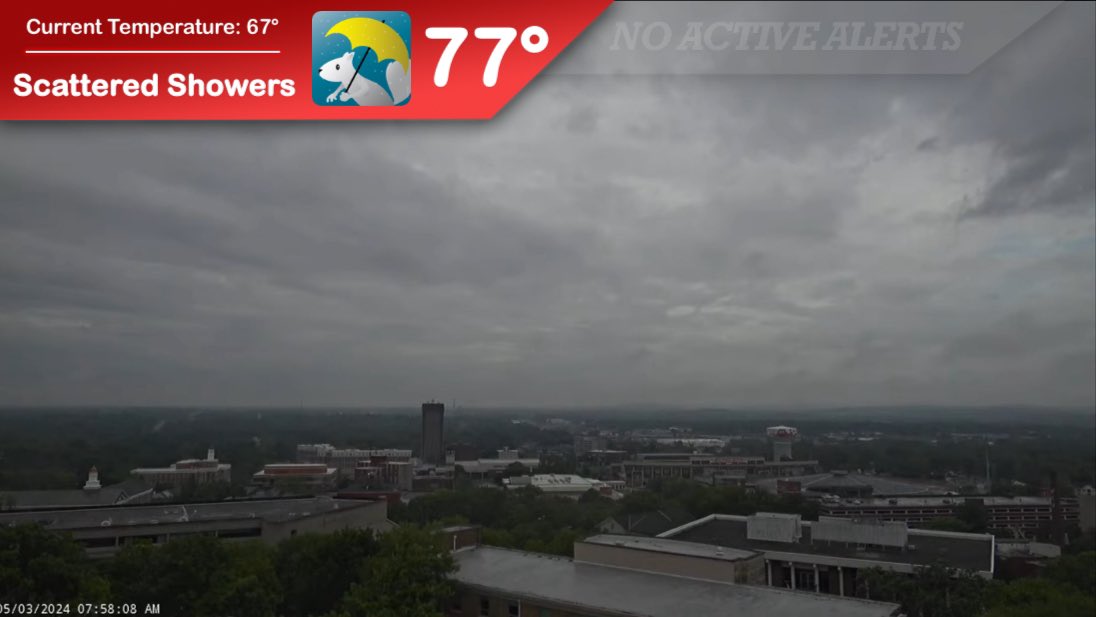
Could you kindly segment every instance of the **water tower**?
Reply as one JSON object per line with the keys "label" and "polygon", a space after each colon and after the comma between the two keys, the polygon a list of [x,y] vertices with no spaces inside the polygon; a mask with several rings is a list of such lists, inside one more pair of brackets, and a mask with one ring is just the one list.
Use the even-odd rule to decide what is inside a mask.
{"label": "water tower", "polygon": [[792,444],[798,435],[798,429],[786,426],[774,426],[766,429],[766,433],[772,444],[773,449],[772,460],[778,462],[784,459],[792,459]]}

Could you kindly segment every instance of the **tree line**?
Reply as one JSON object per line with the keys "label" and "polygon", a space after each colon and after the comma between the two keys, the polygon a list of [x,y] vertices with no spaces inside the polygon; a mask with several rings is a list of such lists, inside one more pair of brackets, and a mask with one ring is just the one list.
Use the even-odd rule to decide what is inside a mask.
{"label": "tree line", "polygon": [[255,541],[229,542],[206,535],[177,539],[158,547],[144,542],[126,546],[111,560],[91,560],[71,537],[32,525],[0,528],[0,605],[20,603],[97,604],[101,603],[159,605],[161,616],[183,617],[437,617],[444,602],[456,592],[449,578],[456,566],[434,530],[405,525],[376,538],[371,531],[343,530],[328,534],[309,534],[292,537],[274,546]]}
{"label": "tree line", "polygon": [[911,576],[874,569],[865,571],[860,580],[860,592],[871,599],[898,602],[908,617],[1074,617],[1096,615],[1096,552],[1089,551],[1065,555],[1051,562],[1038,577],[1010,581],[986,580],[973,574],[951,570],[939,565],[920,568]]}

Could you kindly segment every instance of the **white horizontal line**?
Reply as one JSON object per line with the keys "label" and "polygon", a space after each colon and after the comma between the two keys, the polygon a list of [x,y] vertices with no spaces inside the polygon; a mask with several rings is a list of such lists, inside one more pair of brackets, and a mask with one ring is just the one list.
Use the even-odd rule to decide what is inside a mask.
{"label": "white horizontal line", "polygon": [[133,55],[156,54],[281,54],[280,50],[25,50],[26,54],[80,55],[97,54],[114,54]]}

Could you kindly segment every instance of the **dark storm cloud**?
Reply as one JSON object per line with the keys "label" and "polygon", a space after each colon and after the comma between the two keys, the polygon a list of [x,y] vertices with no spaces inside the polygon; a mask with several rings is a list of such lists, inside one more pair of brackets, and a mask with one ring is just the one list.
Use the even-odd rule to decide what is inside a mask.
{"label": "dark storm cloud", "polygon": [[1066,5],[970,77],[799,78],[606,78],[545,76],[492,123],[412,125],[3,125],[0,130],[0,400],[7,403],[408,404],[430,396],[482,404],[604,404],[637,401],[690,405],[935,403],[1093,404],[1094,261],[1091,161],[1091,43],[1088,5]]}
{"label": "dark storm cloud", "polygon": [[955,140],[991,139],[995,142],[999,172],[988,188],[976,198],[964,217],[1001,216],[1037,211],[1067,214],[1090,211],[1096,194],[1096,163],[1092,145],[1096,139],[1096,100],[1096,42],[1090,30],[1079,25],[1096,22],[1096,3],[1072,3],[1061,7],[982,70],[971,83],[972,93],[956,108]]}

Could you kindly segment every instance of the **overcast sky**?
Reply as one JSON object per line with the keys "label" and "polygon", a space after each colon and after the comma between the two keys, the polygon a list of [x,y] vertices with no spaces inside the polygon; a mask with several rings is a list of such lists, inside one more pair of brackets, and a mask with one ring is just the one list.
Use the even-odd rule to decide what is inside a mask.
{"label": "overcast sky", "polygon": [[541,77],[493,122],[460,124],[0,124],[0,404],[413,405],[432,396],[469,405],[593,405],[635,402],[689,405],[974,404],[1094,405],[1096,361],[1096,246],[1093,4],[1061,7],[969,77]]}

